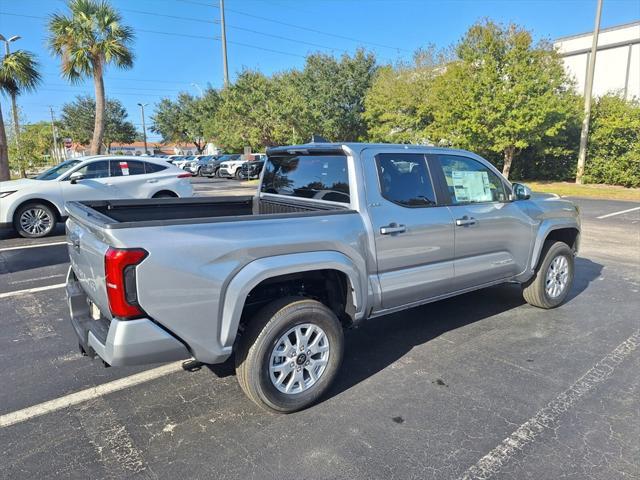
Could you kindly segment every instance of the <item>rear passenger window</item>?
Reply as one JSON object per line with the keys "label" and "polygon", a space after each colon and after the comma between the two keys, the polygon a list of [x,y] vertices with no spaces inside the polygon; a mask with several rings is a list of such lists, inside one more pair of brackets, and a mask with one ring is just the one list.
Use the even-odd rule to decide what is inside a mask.
{"label": "rear passenger window", "polygon": [[123,159],[124,160],[111,160],[111,177],[136,175],[145,174],[145,167],[144,162],[139,161],[135,161]]}
{"label": "rear passenger window", "polygon": [[166,169],[167,167],[165,166],[152,163],[144,162],[145,167],[145,171],[147,174],[150,173],[156,173]]}
{"label": "rear passenger window", "polygon": [[453,155],[438,155],[437,157],[444,174],[451,199],[452,204],[495,202],[505,202],[507,198],[504,184],[498,175],[481,163],[471,158]]}
{"label": "rear passenger window", "polygon": [[264,166],[265,170],[261,189],[262,193],[268,193],[335,202],[350,203],[347,158],[343,155],[294,155],[269,157]]}
{"label": "rear passenger window", "polygon": [[90,163],[79,169],[76,171],[83,174],[85,179],[101,178],[105,178],[109,176],[109,165],[107,161],[96,161],[91,163]]}
{"label": "rear passenger window", "polygon": [[427,169],[424,155],[418,154],[395,154],[385,153],[376,155],[376,160],[380,183],[381,193],[384,198],[394,203],[407,207],[421,207],[432,206],[436,204],[436,200],[431,180]]}

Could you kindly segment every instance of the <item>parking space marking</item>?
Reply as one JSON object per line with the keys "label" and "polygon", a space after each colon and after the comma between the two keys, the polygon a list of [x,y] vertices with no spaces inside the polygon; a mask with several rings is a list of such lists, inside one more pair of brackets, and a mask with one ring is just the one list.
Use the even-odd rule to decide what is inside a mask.
{"label": "parking space marking", "polygon": [[0,293],[0,299],[26,294],[33,293],[55,289],[66,287],[66,283],[61,283],[63,284],[58,284],[46,286],[38,287],[27,289],[8,292]]}
{"label": "parking space marking", "polygon": [[65,277],[67,275],[65,274],[56,274],[54,275],[50,275],[42,277],[38,277],[30,279],[26,279],[8,282],[9,285],[16,285],[26,283],[33,282],[55,278]]}
{"label": "parking space marking", "polygon": [[632,208],[604,215],[602,215],[595,218],[600,219],[602,219],[614,216],[620,215],[625,213],[629,213],[635,211],[640,210],[640,207],[636,207]]}
{"label": "parking space marking", "polygon": [[10,247],[0,248],[0,252],[11,251],[23,249],[37,248],[42,247],[64,245],[68,242],[65,241],[61,241],[59,242],[42,243],[36,244],[26,245],[22,245]]}
{"label": "parking space marking", "polygon": [[484,456],[461,476],[459,480],[488,479],[498,472],[520,451],[533,442],[543,432],[550,429],[556,428],[560,416],[574,406],[583,396],[612,375],[615,369],[623,360],[640,346],[640,330],[636,330],[634,333],[598,362],[572,385],[568,389],[561,393],[516,430],[496,447]]}
{"label": "parking space marking", "polygon": [[0,428],[7,427],[19,423],[66,408],[83,403],[90,400],[153,380],[175,372],[183,370],[183,361],[178,361],[159,367],[93,387],[13,412],[0,416]]}

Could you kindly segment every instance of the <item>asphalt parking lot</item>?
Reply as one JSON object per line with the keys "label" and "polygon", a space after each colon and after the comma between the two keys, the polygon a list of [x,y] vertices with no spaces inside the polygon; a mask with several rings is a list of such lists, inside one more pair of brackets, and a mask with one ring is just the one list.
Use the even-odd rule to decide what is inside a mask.
{"label": "asphalt parking lot", "polygon": [[[352,479],[475,479],[613,479],[640,478],[640,208],[640,202],[575,199],[582,211],[583,233],[574,286],[566,304],[549,312],[525,305],[517,285],[495,287],[369,321],[358,329],[348,331],[344,365],[337,382],[322,402],[307,410],[287,416],[264,413],[244,396],[229,364],[219,366],[108,368],[80,356],[68,318],[62,285],[68,266],[62,226],[53,237],[27,241],[8,231],[0,234],[0,478],[81,478]],[[216,195],[231,185],[236,193],[251,193],[254,186],[244,183],[195,179],[199,194]],[[120,380],[117,387],[102,395],[91,389]]]}

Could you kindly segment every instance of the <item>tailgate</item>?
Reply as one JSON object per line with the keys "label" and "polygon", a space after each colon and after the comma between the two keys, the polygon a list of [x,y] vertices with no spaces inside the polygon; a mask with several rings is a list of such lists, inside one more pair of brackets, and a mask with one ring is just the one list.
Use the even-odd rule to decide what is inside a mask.
{"label": "tailgate", "polygon": [[66,223],[68,248],[71,266],[81,287],[89,298],[99,309],[104,317],[111,318],[108,301],[105,280],[105,254],[109,245],[98,239],[90,229],[70,216]]}

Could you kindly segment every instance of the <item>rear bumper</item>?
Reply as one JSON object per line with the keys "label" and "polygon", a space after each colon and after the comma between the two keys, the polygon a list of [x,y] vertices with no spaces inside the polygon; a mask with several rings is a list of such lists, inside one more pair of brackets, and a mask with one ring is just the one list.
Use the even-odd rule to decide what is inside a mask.
{"label": "rear bumper", "polygon": [[70,267],[67,279],[66,290],[71,322],[79,341],[80,345],[87,354],[92,357],[98,356],[109,365],[117,366],[134,365],[172,361],[191,358],[191,354],[183,344],[173,336],[148,318],[142,318],[133,320],[103,319],[96,320],[91,316],[88,298],[77,281],[72,269]]}

